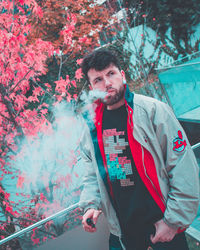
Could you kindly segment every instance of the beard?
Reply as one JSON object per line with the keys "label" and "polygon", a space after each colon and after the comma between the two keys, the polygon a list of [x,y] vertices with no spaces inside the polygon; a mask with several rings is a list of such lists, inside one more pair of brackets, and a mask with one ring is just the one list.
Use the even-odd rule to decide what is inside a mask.
{"label": "beard", "polygon": [[115,94],[108,95],[104,100],[102,100],[105,104],[110,106],[115,104],[119,102],[122,98],[123,100],[125,89],[123,84],[122,87],[121,85],[119,90],[117,90],[112,88],[110,89],[115,90]]}

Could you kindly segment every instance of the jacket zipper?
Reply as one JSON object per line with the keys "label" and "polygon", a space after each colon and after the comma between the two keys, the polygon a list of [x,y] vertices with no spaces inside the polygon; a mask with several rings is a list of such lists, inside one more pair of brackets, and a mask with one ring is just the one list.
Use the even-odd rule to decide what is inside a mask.
{"label": "jacket zipper", "polygon": [[151,179],[148,175],[146,171],[146,169],[144,161],[144,152],[143,147],[140,143],[142,151],[142,161],[145,173],[146,177],[148,178],[152,185],[157,194],[165,205],[166,207],[166,202],[164,198],[165,197],[160,196],[160,195],[155,186]]}
{"label": "jacket zipper", "polygon": [[[144,152],[142,144],[140,143],[142,151],[142,161],[146,177],[148,178],[157,194],[165,205],[166,207],[166,202],[164,198],[160,196],[160,195],[151,179],[148,175],[146,171],[146,168],[144,162]],[[133,126],[131,124],[131,118],[127,107],[128,116],[128,120],[131,127],[132,130],[133,128]]]}

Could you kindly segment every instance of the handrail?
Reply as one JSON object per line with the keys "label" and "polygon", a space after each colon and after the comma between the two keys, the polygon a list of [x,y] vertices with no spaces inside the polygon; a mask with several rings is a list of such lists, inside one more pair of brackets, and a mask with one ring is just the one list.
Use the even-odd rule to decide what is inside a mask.
{"label": "handrail", "polygon": [[65,214],[71,210],[76,208],[78,207],[78,203],[76,203],[71,206],[56,213],[48,217],[33,224],[13,234],[1,240],[0,241],[0,245],[4,244],[4,243],[8,242],[8,241],[18,237],[25,233],[26,233],[39,226],[40,226],[45,223],[56,218],[58,216],[64,215]]}
{"label": "handrail", "polygon": [[[186,56],[174,61],[173,63],[166,64],[162,67],[162,69],[164,69],[171,66],[180,65],[180,64],[181,63],[177,64],[178,62],[184,60],[182,59],[188,58],[187,62],[193,59],[192,57],[197,54],[199,56],[200,55],[200,51],[198,51],[194,53]],[[156,68],[155,70],[160,70],[161,68],[159,69],[160,68]]]}
{"label": "handrail", "polygon": [[192,150],[196,149],[196,148],[200,147],[200,142],[196,144],[192,146],[191,145]]}
{"label": "handrail", "polygon": [[166,69],[167,70],[168,69],[182,67],[189,66],[193,65],[200,64],[200,62],[195,62],[193,63],[182,64],[178,65],[165,67],[159,68],[155,68],[156,71],[157,69],[157,71]]}

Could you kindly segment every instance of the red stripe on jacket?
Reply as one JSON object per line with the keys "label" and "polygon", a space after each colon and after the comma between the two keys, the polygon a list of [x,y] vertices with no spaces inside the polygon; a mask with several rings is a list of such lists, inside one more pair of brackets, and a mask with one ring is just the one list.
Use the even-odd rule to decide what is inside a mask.
{"label": "red stripe on jacket", "polygon": [[107,165],[105,154],[103,141],[102,128],[103,113],[105,105],[104,105],[101,103],[99,107],[97,107],[95,111],[96,113],[96,119],[95,124],[97,131],[97,138],[99,146],[103,161],[104,166],[107,176],[107,181],[109,186],[110,192],[110,194],[114,201],[114,199],[115,199],[113,191],[111,182],[109,177]]}

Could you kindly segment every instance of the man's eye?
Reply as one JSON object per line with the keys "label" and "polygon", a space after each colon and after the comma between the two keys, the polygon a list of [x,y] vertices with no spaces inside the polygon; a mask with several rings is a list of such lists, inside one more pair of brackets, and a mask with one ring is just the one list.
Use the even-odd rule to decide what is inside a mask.
{"label": "man's eye", "polygon": [[110,70],[109,75],[114,75],[114,73],[115,72],[111,71]]}
{"label": "man's eye", "polygon": [[98,78],[95,80],[95,84],[101,81],[101,78]]}

